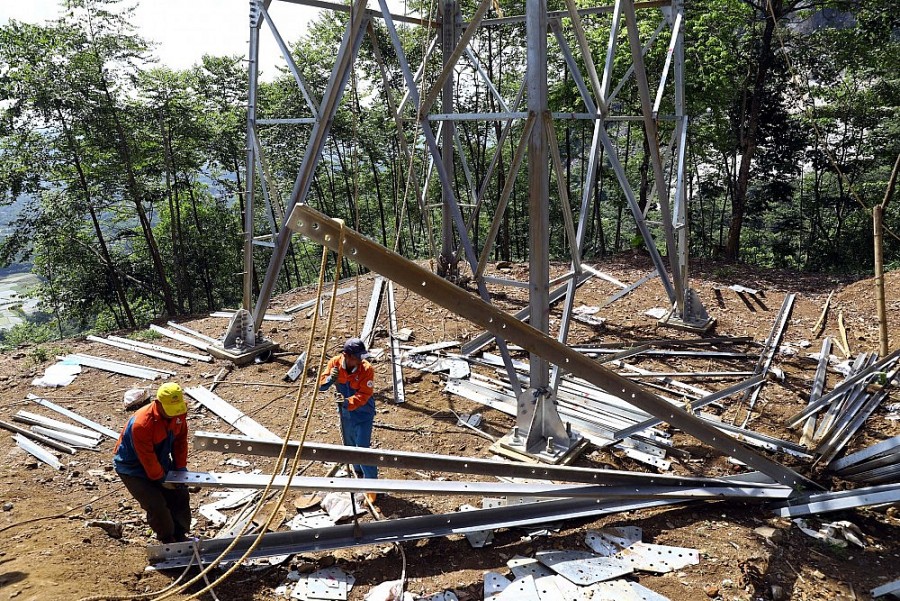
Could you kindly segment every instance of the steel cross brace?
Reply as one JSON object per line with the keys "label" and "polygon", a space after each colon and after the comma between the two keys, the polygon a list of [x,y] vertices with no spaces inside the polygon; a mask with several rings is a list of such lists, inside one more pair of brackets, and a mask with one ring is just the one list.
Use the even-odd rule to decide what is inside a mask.
{"label": "steel cross brace", "polygon": [[[300,459],[343,464],[377,465],[382,468],[411,469],[470,474],[550,480],[590,484],[619,485],[638,485],[701,487],[735,486],[732,480],[719,478],[685,477],[638,472],[526,463],[381,449],[372,449],[313,442],[305,442],[301,451]],[[283,443],[235,434],[225,434],[197,431],[193,438],[195,447],[207,451],[217,451],[223,453],[241,453],[258,456],[275,457],[279,455]],[[288,454],[296,453],[298,443],[292,440],[288,444]]]}
{"label": "steel cross brace", "polygon": [[[575,499],[563,499],[478,510],[379,521],[359,524],[358,531],[353,524],[299,531],[264,533],[258,547],[249,557],[254,558],[393,542],[400,542],[445,536],[493,528],[507,528],[533,525],[568,519],[577,519],[688,502],[672,499],[628,502]],[[186,566],[193,560],[194,543],[177,543],[147,547],[148,559],[158,569]],[[199,552],[203,563],[214,562],[234,540],[233,538],[199,540]],[[220,559],[227,561],[239,559],[257,539],[255,535],[242,536],[229,554]],[[737,485],[760,481],[757,473],[727,478]]]}
{"label": "steel cross brace", "polygon": [[[484,301],[478,299],[451,283],[399,255],[371,241],[352,229],[344,227],[344,252],[346,257],[388,278],[410,290],[492,332],[498,337],[516,343],[528,352],[558,363],[562,369],[595,385],[680,429],[726,454],[735,458],[769,476],[779,483],[798,488],[818,487],[815,483],[786,467],[755,452],[708,424],[630,381],[602,367],[595,361],[584,356]],[[318,243],[336,249],[341,231],[340,223],[309,206],[297,205],[288,219],[288,227]]]}
{"label": "steel cross brace", "polygon": [[202,472],[171,472],[166,476],[165,483],[218,488],[243,488],[264,489],[272,481],[272,486],[281,488],[287,486],[293,490],[341,492],[355,492],[404,493],[434,495],[478,495],[523,496],[557,498],[627,499],[670,498],[715,499],[733,498],[763,500],[785,500],[794,492],[786,486],[762,487],[755,486],[747,487],[735,485],[715,487],[697,487],[691,488],[649,485],[630,486],[575,485],[567,484],[530,484],[493,482],[398,480],[377,478],[293,477],[259,474]]}

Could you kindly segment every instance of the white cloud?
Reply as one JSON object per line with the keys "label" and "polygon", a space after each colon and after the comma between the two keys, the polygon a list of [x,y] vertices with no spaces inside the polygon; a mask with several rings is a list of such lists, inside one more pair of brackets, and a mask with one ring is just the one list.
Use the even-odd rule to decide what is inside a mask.
{"label": "white cloud", "polygon": [[[245,0],[138,0],[133,20],[138,33],[157,44],[154,52],[163,64],[174,69],[185,69],[198,62],[203,54],[247,56],[249,45],[249,3]],[[285,2],[272,2],[270,13],[282,37],[289,45],[301,36],[317,13],[316,9]],[[34,23],[42,23],[56,18],[61,10],[59,0],[35,0],[21,1],[3,0],[0,4],[0,26],[12,19]],[[285,66],[281,53],[267,26],[262,25],[260,39],[260,65],[264,79],[272,79],[277,73],[276,66]]]}

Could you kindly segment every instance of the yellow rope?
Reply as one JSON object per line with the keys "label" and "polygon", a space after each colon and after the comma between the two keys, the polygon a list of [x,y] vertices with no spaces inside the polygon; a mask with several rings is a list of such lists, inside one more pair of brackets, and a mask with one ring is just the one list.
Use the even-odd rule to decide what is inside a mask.
{"label": "yellow rope", "polygon": [[[290,488],[290,480],[297,469],[304,444],[308,434],[320,387],[315,386],[300,439],[289,470],[289,477],[282,489],[276,505],[270,513],[255,540],[243,555],[223,574],[215,581],[187,598],[189,600],[199,598],[202,594],[223,582],[240,567],[241,563],[254,552],[261,542],[264,535],[273,522],[278,509],[282,506]],[[328,341],[330,337],[337,295],[337,290],[343,257],[343,221],[341,221],[333,287],[326,329],[318,365],[317,374],[321,374],[325,363]],[[307,370],[303,370],[301,381],[297,392],[293,414],[279,456],[275,462],[276,465],[283,460],[299,414],[301,396],[306,382]],[[190,582],[183,586],[182,590],[196,581],[221,561],[222,557],[237,544],[239,537],[238,536],[219,557]],[[325,270],[328,253],[327,247],[323,247],[323,258],[318,285],[317,302],[321,301]],[[316,312],[310,333],[307,349],[307,357],[311,356],[313,342],[318,312]],[[264,491],[259,504],[254,512],[254,518],[263,505],[263,501],[267,496],[275,477],[274,472]],[[155,601],[160,601],[173,593],[168,593]]]}

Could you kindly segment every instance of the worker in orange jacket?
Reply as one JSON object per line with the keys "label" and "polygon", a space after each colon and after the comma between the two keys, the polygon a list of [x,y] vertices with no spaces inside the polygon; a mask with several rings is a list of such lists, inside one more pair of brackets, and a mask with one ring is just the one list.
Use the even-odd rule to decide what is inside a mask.
{"label": "worker in orange jacket", "polygon": [[186,487],[164,482],[166,476],[169,471],[186,471],[188,452],[188,428],[186,418],[187,409],[182,390],[179,384],[170,381],[159,387],[155,400],[137,411],[129,420],[119,437],[113,460],[114,468],[128,490],[146,512],[149,525],[162,543],[185,542],[191,523],[191,517],[189,493]]}
{"label": "worker in orange jacket", "polygon": [[[360,338],[350,338],[344,344],[342,353],[330,359],[319,381],[320,390],[325,391],[334,385],[341,398],[338,406],[344,445],[366,448],[370,448],[375,411],[374,392],[374,369],[366,359],[368,355],[365,344]],[[353,468],[357,475],[367,478],[377,478],[377,466],[365,465],[354,465]],[[369,493],[370,500],[374,500],[376,495]]]}

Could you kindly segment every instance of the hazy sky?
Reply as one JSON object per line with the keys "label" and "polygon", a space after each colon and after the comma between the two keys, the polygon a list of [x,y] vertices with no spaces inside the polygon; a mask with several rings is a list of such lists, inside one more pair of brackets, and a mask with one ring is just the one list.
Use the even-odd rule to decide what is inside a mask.
{"label": "hazy sky", "polygon": [[[247,0],[131,0],[137,7],[133,20],[139,34],[157,44],[154,53],[167,66],[178,69],[186,68],[198,62],[203,54],[228,55],[236,54],[247,55],[249,34],[249,4]],[[56,0],[0,0],[0,26],[12,19],[34,23],[55,19],[60,13],[60,2]],[[306,29],[308,22],[317,15],[318,10],[286,2],[272,2],[270,13],[283,39],[289,44],[299,38]],[[274,78],[276,66],[286,66],[267,25],[261,27],[260,63],[264,79]]]}

